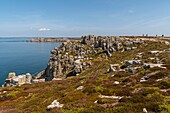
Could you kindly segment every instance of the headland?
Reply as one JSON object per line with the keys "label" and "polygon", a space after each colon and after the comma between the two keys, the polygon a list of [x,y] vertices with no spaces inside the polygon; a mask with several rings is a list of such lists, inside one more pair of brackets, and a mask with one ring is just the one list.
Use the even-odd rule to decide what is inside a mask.
{"label": "headland", "polygon": [[[78,112],[76,111],[85,112],[111,112],[115,113],[137,112],[141,113],[144,111],[155,112],[168,111],[169,100],[170,91],[169,87],[170,73],[170,42],[169,38],[157,37],[130,37],[126,36],[122,37],[108,36],[99,36],[89,35],[87,36],[82,36],[80,41],[66,41],[59,47],[54,48],[51,52],[49,60],[46,69],[35,76],[31,78],[29,74],[24,75],[30,77],[29,81],[31,81],[31,84],[26,83],[19,85],[13,85],[13,80],[17,83],[16,79],[11,80],[12,77],[17,78],[12,73],[8,76],[12,82],[4,83],[8,86],[16,86],[14,87],[7,87],[0,89],[1,95],[0,111],[4,110],[15,111],[19,110],[23,111],[28,110],[28,112],[38,111],[43,112],[49,111],[54,112]],[[14,101],[16,105],[13,105]]]}

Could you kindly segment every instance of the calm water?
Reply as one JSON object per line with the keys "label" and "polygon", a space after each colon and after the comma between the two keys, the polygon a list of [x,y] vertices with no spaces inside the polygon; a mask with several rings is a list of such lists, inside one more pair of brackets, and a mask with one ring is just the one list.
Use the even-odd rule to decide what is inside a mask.
{"label": "calm water", "polygon": [[16,72],[17,75],[22,74],[29,73],[34,74],[41,71],[46,68],[47,63],[49,59],[50,54],[50,50],[54,49],[54,47],[58,46],[62,43],[36,43],[24,42],[24,40],[30,39],[32,38],[0,38],[0,87],[4,82],[4,81],[8,75],[9,72]]}

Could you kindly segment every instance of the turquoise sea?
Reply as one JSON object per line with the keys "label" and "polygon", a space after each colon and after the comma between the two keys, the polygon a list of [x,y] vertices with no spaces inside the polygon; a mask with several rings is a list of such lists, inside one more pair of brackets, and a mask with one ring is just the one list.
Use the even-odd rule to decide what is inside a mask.
{"label": "turquoise sea", "polygon": [[48,43],[39,43],[23,42],[26,40],[33,39],[31,38],[19,38],[14,37],[10,38],[0,38],[0,87],[4,82],[4,81],[8,75],[9,72],[16,72],[17,75],[21,74],[30,73],[34,75],[35,74],[45,69],[50,55],[50,50],[54,49],[54,47],[58,47],[61,43],[56,42]]}

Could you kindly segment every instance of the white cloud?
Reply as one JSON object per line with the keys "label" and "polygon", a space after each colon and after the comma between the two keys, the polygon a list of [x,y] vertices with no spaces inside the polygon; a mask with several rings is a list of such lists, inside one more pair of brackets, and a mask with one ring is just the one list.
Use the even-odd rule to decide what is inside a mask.
{"label": "white cloud", "polygon": [[50,29],[48,28],[42,28],[38,29],[38,31],[50,31]]}

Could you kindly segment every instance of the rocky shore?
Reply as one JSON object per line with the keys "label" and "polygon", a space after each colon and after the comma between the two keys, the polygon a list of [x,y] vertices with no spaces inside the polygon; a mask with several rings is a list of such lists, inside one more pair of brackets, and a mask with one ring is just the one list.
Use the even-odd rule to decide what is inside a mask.
{"label": "rocky shore", "polygon": [[[46,69],[39,73],[33,77],[31,77],[31,79],[29,83],[33,83],[49,81],[54,80],[61,80],[71,76],[75,76],[79,74],[94,65],[92,62],[95,55],[101,54],[101,57],[105,59],[112,57],[112,54],[117,52],[121,52],[122,54],[127,51],[132,51],[137,49],[139,45],[142,45],[146,43],[144,42],[149,40],[148,39],[152,41],[161,39],[154,37],[134,37],[127,36],[123,37],[107,36],[99,36],[89,35],[87,36],[82,36],[81,39],[69,38],[39,38],[30,40],[29,42],[63,42],[61,46],[59,47],[54,48],[54,50],[51,50],[49,62],[48,63]],[[117,72],[115,71],[129,73],[129,72],[133,73],[137,73],[139,69],[144,69],[152,67],[159,67],[161,68],[163,64],[159,63],[143,63],[145,62],[139,59],[142,58],[142,53],[138,53],[134,59],[130,60],[125,60],[123,65],[117,64],[110,64],[110,66],[107,72]],[[18,85],[17,83],[22,80],[15,81],[13,84],[13,78],[10,83],[9,80],[12,77],[8,77],[5,82],[6,83],[2,86],[13,86]],[[154,52],[158,53],[161,51],[150,51],[150,54],[155,54]],[[165,40],[162,42],[169,45],[169,42]],[[24,84],[25,82],[21,83]]]}

